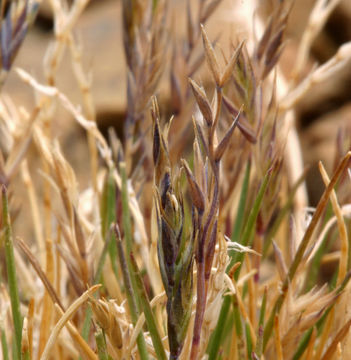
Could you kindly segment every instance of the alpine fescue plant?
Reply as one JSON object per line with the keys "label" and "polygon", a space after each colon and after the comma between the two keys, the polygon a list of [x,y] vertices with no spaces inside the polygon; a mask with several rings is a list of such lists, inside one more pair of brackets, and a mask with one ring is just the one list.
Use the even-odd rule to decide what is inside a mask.
{"label": "alpine fescue plant", "polygon": [[158,258],[163,283],[167,297],[167,324],[170,353],[170,358],[177,359],[181,353],[188,328],[192,310],[193,278],[193,256],[196,228],[189,232],[184,226],[184,208],[182,198],[179,194],[180,180],[172,176],[171,167],[166,140],[167,135],[160,128],[160,117],[157,102],[153,98],[152,115],[154,123],[153,138],[153,155],[155,167],[155,197],[158,237]]}
{"label": "alpine fescue plant", "polygon": [[[330,77],[351,61],[351,42],[343,44],[327,62],[308,70],[311,45],[339,0],[317,0],[297,50],[296,62],[289,74],[281,71],[280,62],[287,43],[286,30],[294,4],[292,0],[272,1],[270,17],[258,16],[254,0],[245,17],[249,28],[230,37],[230,46],[211,30],[211,19],[226,3],[220,0],[198,0],[176,3],[169,0],[136,0],[116,2],[120,8],[126,66],[126,98],[123,136],[111,128],[105,138],[99,130],[92,89],[93,84],[82,62],[83,57],[90,57],[78,41],[74,28],[84,12],[89,0],[48,1],[52,9],[54,37],[44,58],[42,83],[29,73],[30,69],[15,68],[15,56],[37,12],[40,1],[0,1],[1,85],[12,70],[36,96],[33,108],[27,109],[3,92],[0,99],[0,180],[2,187],[0,258],[0,325],[2,359],[178,359],[182,360],[257,359],[348,359],[351,355],[351,320],[348,309],[350,289],[351,137],[341,130],[336,141],[335,166],[330,175],[321,162],[319,168],[325,189],[316,207],[310,208],[304,187],[308,169],[303,167],[294,111],[301,98],[314,86]],[[87,172],[89,187],[83,191],[79,187],[77,170],[69,162],[69,151],[55,135],[55,110],[62,106],[87,133]],[[67,48],[83,103],[77,105],[59,89],[57,80],[61,72],[60,62]],[[19,216],[26,201],[30,210],[25,219]],[[28,197],[24,198],[18,191],[22,181]],[[331,269],[331,277],[322,276],[325,265]],[[24,239],[17,236],[18,230],[26,228]],[[183,9],[184,25],[175,9]]]}

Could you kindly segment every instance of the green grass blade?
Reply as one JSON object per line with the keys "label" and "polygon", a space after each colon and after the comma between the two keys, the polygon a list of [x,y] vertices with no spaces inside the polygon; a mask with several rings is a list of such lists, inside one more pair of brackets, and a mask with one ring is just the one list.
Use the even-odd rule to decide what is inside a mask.
{"label": "green grass blade", "polygon": [[239,201],[235,223],[233,228],[232,241],[236,241],[239,242],[239,238],[241,233],[244,220],[244,216],[246,204],[248,190],[250,177],[251,167],[251,161],[248,161],[246,168]]}
{"label": "green grass blade", "polygon": [[21,354],[22,324],[23,320],[20,313],[20,303],[18,291],[14,253],[13,244],[12,231],[8,207],[8,203],[7,192],[6,188],[3,184],[2,189],[2,200],[3,222],[4,241],[5,251],[5,255],[7,272],[9,291],[11,303],[12,314],[14,326],[15,334],[16,354],[16,358],[21,358]]}
{"label": "green grass blade", "polygon": [[[110,170],[106,183],[103,202],[104,206],[102,212],[102,235],[106,242],[109,237],[111,224],[116,221],[116,186],[115,181],[113,175],[113,169]],[[108,248],[110,258],[113,271],[118,280],[117,255],[117,249],[115,241],[110,241]],[[110,235],[114,238],[114,232]]]}
{"label": "green grass blade", "polygon": [[267,288],[265,288],[263,295],[260,311],[259,318],[257,334],[257,341],[255,350],[255,354],[260,358],[262,354],[263,346],[263,339],[264,319],[266,311],[267,295]]}
{"label": "green grass blade", "polygon": [[233,302],[233,311],[235,328],[238,340],[238,350],[239,358],[243,360],[246,356],[245,355],[245,342],[243,334],[243,325],[238,303],[236,296],[232,296]]}
{"label": "green grass blade", "polygon": [[208,356],[208,360],[216,360],[218,355],[219,349],[224,340],[223,334],[225,329],[225,323],[228,316],[229,311],[231,303],[231,297],[232,296],[228,295],[224,297],[217,325],[215,329],[210,342],[207,350]]}
{"label": "green grass blade", "polygon": [[[118,273],[117,266],[117,248],[114,237],[114,232],[110,232],[111,225],[114,221],[115,217],[115,207],[116,202],[115,199],[116,195],[114,182],[111,170],[108,180],[105,185],[101,208],[101,220],[102,224],[101,226],[103,239],[108,238],[99,259],[93,282],[94,285],[100,283],[103,269],[108,252],[109,253],[115,277]],[[91,324],[92,310],[90,306],[87,308],[82,330],[82,336],[84,340],[88,340]],[[111,243],[115,243],[112,248]]]}
{"label": "green grass blade", "polygon": [[250,328],[248,323],[245,324],[246,342],[247,352],[248,358],[250,358],[252,353],[253,347],[252,339],[250,331]]}
{"label": "green grass blade", "polygon": [[[272,173],[273,172],[269,170],[266,174],[263,180],[261,185],[257,196],[254,203],[249,215],[248,219],[245,225],[242,238],[240,242],[242,245],[246,246],[248,245],[255,228],[255,224],[261,205],[262,201],[270,179]],[[242,262],[244,257],[244,253],[236,252],[235,256],[232,258],[233,263]],[[237,280],[240,273],[241,265],[237,270],[235,274],[235,279]]]}
{"label": "green grass blade", "polygon": [[268,232],[267,236],[265,237],[265,241],[262,254],[263,258],[267,255],[268,250],[272,242],[272,241],[285,217],[289,212],[289,211],[293,205],[295,195],[297,191],[301,184],[305,181],[306,173],[307,169],[306,169],[297,181],[289,193],[289,196],[285,204],[281,210],[280,210],[278,215],[276,219]]}
{"label": "green grass blade", "polygon": [[[122,181],[121,193],[122,203],[122,222],[123,226],[125,247],[126,255],[126,263],[128,268],[129,278],[131,282],[131,286],[134,294],[137,294],[136,282],[133,271],[131,267],[130,260],[130,255],[132,251],[133,247],[133,243],[132,226],[129,204],[128,186],[127,181],[126,165],[124,161],[119,161],[119,169]],[[139,314],[141,306],[139,297],[134,297],[137,313]]]}
{"label": "green grass blade", "polygon": [[[242,186],[239,202],[238,206],[236,219],[234,225],[231,240],[234,241],[239,242],[240,236],[242,229],[244,220],[244,216],[246,204],[248,190],[250,177],[251,165],[251,161],[248,161]],[[234,249],[229,251],[229,256],[231,259],[226,271],[228,272],[235,263],[234,257],[235,253]]]}
{"label": "green grass blade", "polygon": [[240,337],[241,337],[243,333],[242,322],[241,318],[238,304],[236,299],[234,296],[233,301],[233,307],[234,321],[236,332],[239,338]]}
{"label": "green grass blade", "polygon": [[107,350],[106,341],[102,329],[98,329],[95,333],[96,345],[97,345],[98,355],[99,360],[109,360],[109,358]]}
{"label": "green grass blade", "polygon": [[133,273],[136,283],[137,290],[140,300],[145,316],[146,323],[148,327],[154,347],[157,357],[157,359],[162,360],[167,360],[167,358],[157,326],[155,318],[151,308],[141,275],[136,262],[134,258],[132,252],[130,255],[130,262]]}
{"label": "green grass blade", "polygon": [[30,357],[29,350],[25,351],[26,352],[22,355],[22,359],[25,360],[31,360]]}
{"label": "green grass blade", "polygon": [[224,341],[222,341],[222,345],[220,349],[221,353],[225,354],[230,352],[231,344],[231,340],[234,329],[234,318],[232,309],[230,309],[228,315],[227,313],[227,318],[224,325],[223,337]]}
{"label": "green grass blade", "polygon": [[[131,276],[127,262],[125,256],[117,224],[115,228],[116,234],[116,241],[118,253],[119,260],[124,282],[125,287],[126,291],[126,295],[129,308],[133,324],[134,326],[137,321],[139,316],[139,312],[137,306],[136,298],[134,290],[132,285]],[[140,358],[143,360],[149,359],[144,336],[142,332],[140,332],[137,338],[137,344],[139,352]]]}
{"label": "green grass blade", "polygon": [[260,310],[259,321],[259,326],[263,326],[264,324],[264,319],[266,311],[267,293],[267,288],[265,288],[263,296]]}
{"label": "green grass blade", "polygon": [[2,352],[3,360],[9,360],[8,346],[7,343],[5,331],[2,328],[1,331],[1,340]]}
{"label": "green grass blade", "polygon": [[91,326],[92,310],[90,306],[88,306],[86,310],[85,317],[82,329],[82,336],[85,341],[88,341],[89,337],[90,330]]}
{"label": "green grass blade", "polygon": [[[94,285],[100,283],[101,283],[101,281],[103,269],[106,259],[108,253],[110,248],[110,244],[108,244],[112,241],[115,242],[115,236],[111,234],[110,239],[106,242],[102,252],[99,259],[96,271],[94,277],[93,283]],[[116,245],[116,249],[117,251],[117,247]],[[116,260],[117,262],[117,257]]]}
{"label": "green grass blade", "polygon": [[[102,252],[99,259],[97,269],[95,274],[93,283],[94,285],[100,283],[104,264],[110,247],[109,248],[109,243],[106,243]],[[82,336],[85,341],[88,341],[89,334],[91,326],[92,310],[90,306],[87,307],[87,308],[85,317],[82,329]],[[96,297],[96,294],[92,295]]]}
{"label": "green grass blade", "polygon": [[297,360],[300,359],[307,347],[313,331],[313,327],[312,327],[304,333],[299,343],[296,351],[293,357],[293,360]]}
{"label": "green grass blade", "polygon": [[262,325],[260,327],[259,325],[258,332],[256,346],[255,351],[254,353],[257,358],[261,358],[263,347],[263,337],[264,329]]}
{"label": "green grass blade", "polygon": [[129,208],[128,189],[127,185],[127,181],[126,166],[124,162],[120,162],[119,167],[120,172],[122,180],[122,208],[123,212],[122,216],[124,235],[125,240],[126,244],[127,260],[129,263],[129,255],[132,250],[132,228]]}

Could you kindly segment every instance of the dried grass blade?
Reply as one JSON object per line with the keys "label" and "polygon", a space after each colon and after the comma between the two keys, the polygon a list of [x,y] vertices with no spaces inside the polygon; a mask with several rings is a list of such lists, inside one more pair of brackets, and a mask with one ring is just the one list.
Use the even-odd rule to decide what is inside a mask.
{"label": "dried grass blade", "polygon": [[257,60],[260,60],[263,56],[269,44],[269,42],[273,29],[274,22],[274,18],[272,14],[268,20],[268,23],[262,36],[257,45],[254,56]]}
{"label": "dried grass blade", "polygon": [[[316,328],[313,328],[313,330],[311,336],[309,340],[305,359],[307,360],[312,359],[314,347],[317,336],[317,332]],[[295,360],[294,358],[293,360]]]}
{"label": "dried grass blade", "polygon": [[283,356],[282,345],[280,337],[280,336],[279,318],[277,314],[275,317],[274,324],[274,337],[275,341],[276,359],[279,360],[283,360]]}
{"label": "dried grass blade", "polygon": [[205,23],[212,14],[216,9],[221,2],[223,0],[213,0],[211,1],[204,6],[206,7],[201,8],[200,23]]}
{"label": "dried grass blade", "polygon": [[335,308],[334,306],[326,316],[327,318],[321,333],[319,337],[319,340],[316,351],[315,351],[313,360],[320,360],[322,357],[323,350],[325,347],[328,341],[330,335],[332,331],[332,327],[335,319]]}
{"label": "dried grass blade", "polygon": [[86,239],[85,238],[80,220],[77,212],[75,208],[73,206],[73,216],[74,222],[75,238],[76,242],[79,252],[80,257],[78,262],[79,262],[81,272],[82,280],[84,283],[88,283],[90,279],[89,278],[89,267],[87,261]]}
{"label": "dried grass blade", "polygon": [[296,59],[293,70],[292,74],[297,78],[301,75],[301,72],[305,65],[308,59],[308,57],[312,43],[323,27],[329,16],[333,10],[338,4],[341,0],[324,1],[326,0],[318,0],[314,3],[314,7],[310,13],[307,25],[305,30],[303,33],[297,52]]}
{"label": "dried grass blade", "polygon": [[279,212],[278,216],[277,217],[267,235],[263,249],[263,257],[265,257],[271,244],[273,238],[277,232],[283,220],[288,213],[289,209],[292,207],[296,192],[303,183],[305,180],[305,178],[309,169],[310,168],[306,167],[301,175],[292,188],[289,193],[289,196],[285,204]]}
{"label": "dried grass blade", "polygon": [[79,265],[74,262],[78,258],[73,258],[72,255],[61,246],[57,244],[57,249],[60,256],[66,265],[68,272],[69,272],[71,281],[74,289],[77,295],[79,296],[83,293],[85,289],[85,285],[81,280],[79,269]]}
{"label": "dried grass blade", "polygon": [[279,276],[282,282],[286,277],[287,273],[287,268],[282,252],[276,243],[273,240],[273,246],[275,259]]}
{"label": "dried grass blade", "polygon": [[268,321],[265,328],[263,349],[265,349],[272,332],[275,315],[279,312],[287,294],[288,288],[290,283],[294,277],[298,267],[302,260],[306,249],[321,216],[327,204],[330,195],[340,176],[348,165],[351,154],[350,150],[344,157],[338,166],[328,186],[325,190],[318,204],[315,212],[299,246],[293,262],[290,267],[288,274],[283,284],[281,293],[275,303]]}
{"label": "dried grass blade", "polygon": [[6,162],[5,168],[5,172],[9,178],[14,177],[19,165],[20,165],[27,152],[31,142],[32,141],[33,125],[39,114],[43,103],[35,107],[30,117],[27,122],[27,126],[24,132],[22,138],[16,141],[15,149],[11,153],[9,157]]}
{"label": "dried grass blade", "polygon": [[192,17],[191,10],[190,2],[187,2],[187,8],[186,6],[187,16],[187,31],[188,43],[190,48],[194,48],[193,47],[195,43],[195,40],[197,36],[197,29],[198,29],[194,23],[194,21]]}
{"label": "dried grass blade", "polygon": [[30,358],[28,333],[28,321],[26,317],[23,320],[22,336],[21,351],[21,359],[26,360],[31,360]]}
{"label": "dried grass blade", "polygon": [[[51,324],[53,317],[53,304],[48,293],[49,292],[45,292],[43,299],[42,310],[42,319],[40,325],[40,331],[38,351],[38,359],[43,352],[48,338],[50,333]],[[54,280],[54,262],[52,250],[52,242],[48,240],[46,242],[46,272],[45,274],[49,282],[52,284]]]}
{"label": "dried grass blade", "polygon": [[[328,319],[329,314],[334,311],[335,305],[338,302],[334,301],[333,300],[332,305],[331,304],[324,313],[322,317],[317,321],[316,325],[318,332],[319,336],[325,328],[324,324]],[[339,287],[335,290],[336,296],[340,296],[345,289],[348,284],[348,283],[351,278],[351,271],[349,271],[346,275],[343,281]],[[320,340],[319,343],[321,342]]]}
{"label": "dried grass blade", "polygon": [[[53,329],[46,345],[44,351],[42,355],[41,360],[46,360],[50,358],[52,349],[58,337],[60,332],[64,326],[68,323],[70,319],[83,303],[87,301],[91,295],[99,289],[101,286],[100,284],[93,286],[85,292],[77,299],[70,305]],[[95,359],[97,358],[95,355]]]}
{"label": "dried grass blade", "polygon": [[[81,336],[75,326],[74,326],[70,321],[66,323],[67,328],[76,346],[84,359],[93,360],[97,360],[97,356],[87,343]],[[56,304],[55,307],[56,309],[62,317],[64,313]]]}
{"label": "dried grass blade", "polygon": [[28,336],[29,354],[29,358],[32,359],[33,359],[33,333],[34,317],[35,303],[34,298],[32,298],[29,303],[28,308],[28,313],[27,317],[28,321]]}
{"label": "dried grass blade", "polygon": [[[340,206],[338,202],[335,190],[331,192],[330,198],[332,205],[333,210],[336,216],[340,238],[340,242],[341,254],[339,264],[339,269],[337,279],[337,285],[339,285],[345,277],[347,271],[348,257],[349,252],[348,249],[349,247],[347,230]],[[324,167],[320,161],[319,165],[319,169],[322,176],[324,182],[326,186],[331,182],[326,171]]]}
{"label": "dried grass blade", "polygon": [[329,346],[321,360],[327,360],[332,359],[339,343],[344,339],[348,332],[350,328],[351,324],[351,319],[349,319],[342,328],[338,331],[333,340]]}
{"label": "dried grass blade", "polygon": [[21,165],[21,170],[23,181],[27,189],[27,191],[31,208],[31,214],[33,221],[35,235],[38,247],[38,251],[41,257],[41,263],[44,264],[45,244],[41,227],[41,223],[39,207],[37,196],[33,183],[32,179],[29,172],[27,160],[25,159]]}
{"label": "dried grass blade", "polygon": [[51,283],[42,269],[38,261],[34,256],[28,246],[24,242],[24,241],[17,237],[16,242],[16,243],[25,254],[40,278],[49,294],[53,302],[58,304],[63,310],[65,308],[64,307]]}

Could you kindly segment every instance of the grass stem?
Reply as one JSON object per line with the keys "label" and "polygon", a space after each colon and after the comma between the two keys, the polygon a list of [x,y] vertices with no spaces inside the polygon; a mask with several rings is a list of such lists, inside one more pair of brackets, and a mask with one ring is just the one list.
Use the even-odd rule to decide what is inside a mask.
{"label": "grass stem", "polygon": [[[139,317],[139,312],[137,307],[136,296],[132,284],[131,276],[129,270],[128,265],[126,260],[118,227],[115,224],[115,230],[117,247],[119,260],[123,278],[126,291],[126,295],[130,313],[134,327]],[[142,332],[140,332],[137,338],[137,344],[139,352],[140,358],[143,360],[149,359],[147,350],[144,336]]]}
{"label": "grass stem", "polygon": [[219,349],[224,340],[223,335],[225,328],[225,323],[230,309],[231,301],[231,296],[227,295],[228,296],[224,296],[224,297],[217,325],[215,329],[210,342],[207,350],[208,356],[208,360],[216,360],[218,355]]}
{"label": "grass stem", "polygon": [[6,185],[2,185],[2,201],[3,223],[4,242],[5,250],[5,255],[7,272],[9,291],[11,303],[12,314],[15,333],[15,351],[16,353],[15,358],[20,359],[21,355],[22,324],[23,320],[20,311],[20,304],[17,281],[16,272],[16,268],[14,254],[12,231],[8,206],[8,201]]}
{"label": "grass stem", "polygon": [[162,342],[157,325],[145,288],[144,284],[142,280],[141,275],[136,262],[131,252],[130,257],[131,267],[134,274],[133,274],[135,278],[138,295],[144,312],[145,318],[150,334],[154,347],[157,357],[157,359],[162,360],[168,360]]}
{"label": "grass stem", "polygon": [[108,355],[106,342],[104,334],[102,330],[102,329],[99,328],[95,333],[95,336],[98,353],[99,360],[109,360],[109,356]]}
{"label": "grass stem", "polygon": [[0,333],[1,331],[1,340],[2,352],[3,360],[9,360],[8,346],[6,336],[4,329],[1,328]]}

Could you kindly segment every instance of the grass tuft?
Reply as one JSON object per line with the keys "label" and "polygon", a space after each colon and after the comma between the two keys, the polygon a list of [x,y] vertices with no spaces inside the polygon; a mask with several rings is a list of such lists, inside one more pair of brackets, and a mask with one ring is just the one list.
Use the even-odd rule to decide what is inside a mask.
{"label": "grass tuft", "polygon": [[[52,40],[43,57],[43,73],[36,78],[26,69],[14,68],[14,76],[19,76],[17,94],[10,94],[11,86],[2,88],[0,96],[0,182],[2,186],[2,206],[0,210],[0,318],[1,358],[18,360],[119,359],[203,360],[242,359],[326,360],[350,358],[351,321],[348,315],[351,271],[350,240],[351,193],[350,189],[351,135],[345,130],[340,131],[336,142],[334,171],[320,163],[318,168],[326,188],[315,208],[311,208],[306,190],[309,167],[303,164],[302,149],[296,127],[301,101],[314,86],[331,78],[351,60],[351,42],[341,45],[330,59],[312,68],[307,64],[316,63],[311,47],[339,0],[315,2],[300,41],[290,41],[289,19],[296,8],[293,0],[261,2],[256,10],[252,1],[228,9],[225,1],[124,0],[119,2],[126,82],[124,108],[117,111],[124,116],[105,133],[101,131],[92,76],[86,67],[91,56],[76,35],[82,17],[101,14],[86,0],[48,1],[53,21]],[[5,81],[43,1],[0,1],[0,87]],[[69,84],[80,93],[73,97],[63,92],[67,61],[71,63],[74,75]],[[32,106],[21,102],[22,93],[35,94]],[[235,26],[225,27],[224,14],[229,14]],[[79,128],[85,132],[86,138],[76,135]],[[239,17],[245,19],[242,26],[236,26]],[[179,14],[186,14],[183,22]]]}

